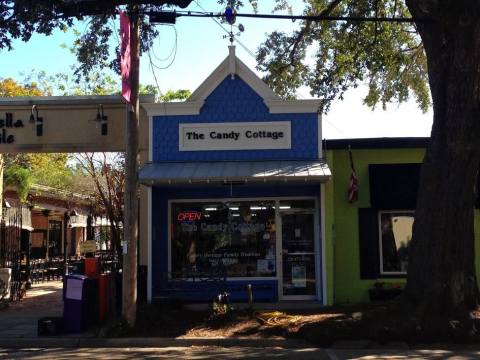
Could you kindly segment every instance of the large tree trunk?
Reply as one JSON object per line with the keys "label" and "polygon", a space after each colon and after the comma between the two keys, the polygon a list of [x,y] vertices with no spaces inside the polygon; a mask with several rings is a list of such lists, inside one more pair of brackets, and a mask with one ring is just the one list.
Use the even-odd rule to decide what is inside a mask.
{"label": "large tree trunk", "polygon": [[474,209],[474,188],[480,162],[480,27],[479,19],[480,5],[476,0],[462,1],[406,0],[413,17],[433,18],[435,23],[417,23],[427,55],[430,87],[432,96],[434,116],[431,138],[422,167],[413,234],[405,298],[415,306],[418,319],[424,331],[449,331],[448,327],[454,325],[449,319],[468,319],[468,313],[477,306],[478,292],[475,270],[474,231],[473,213]]}

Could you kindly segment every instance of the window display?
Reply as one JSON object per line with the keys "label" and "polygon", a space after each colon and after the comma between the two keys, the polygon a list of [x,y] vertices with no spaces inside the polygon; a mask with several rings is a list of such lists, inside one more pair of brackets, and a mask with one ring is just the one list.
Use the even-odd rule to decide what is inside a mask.
{"label": "window display", "polygon": [[236,201],[231,203],[211,202],[193,203],[171,203],[171,268],[173,277],[182,277],[192,271],[200,273],[207,273],[224,271],[228,277],[276,277],[276,261],[275,256],[276,250],[275,205],[274,201]]}

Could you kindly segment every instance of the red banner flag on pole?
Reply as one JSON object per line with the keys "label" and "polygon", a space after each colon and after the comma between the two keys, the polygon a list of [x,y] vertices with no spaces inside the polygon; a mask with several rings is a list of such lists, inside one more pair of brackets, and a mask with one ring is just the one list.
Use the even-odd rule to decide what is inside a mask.
{"label": "red banner flag on pole", "polygon": [[358,199],[358,180],[355,168],[354,166],[352,154],[350,146],[349,145],[348,150],[351,169],[351,172],[349,186],[347,192],[348,200],[351,204],[352,203],[356,202]]}
{"label": "red banner flag on pole", "polygon": [[131,27],[130,20],[126,12],[122,11],[120,13],[120,25],[121,47],[120,51],[121,61],[121,68],[122,90],[122,97],[130,104],[131,91],[130,76],[131,67],[130,44],[130,35]]}

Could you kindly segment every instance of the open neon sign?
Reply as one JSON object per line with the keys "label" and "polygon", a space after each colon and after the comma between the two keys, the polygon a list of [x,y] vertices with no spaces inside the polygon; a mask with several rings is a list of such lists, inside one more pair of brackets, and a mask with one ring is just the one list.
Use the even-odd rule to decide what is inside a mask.
{"label": "open neon sign", "polygon": [[185,221],[194,221],[201,220],[201,212],[195,211],[182,211],[184,212],[180,212],[177,216],[177,220],[182,222]]}

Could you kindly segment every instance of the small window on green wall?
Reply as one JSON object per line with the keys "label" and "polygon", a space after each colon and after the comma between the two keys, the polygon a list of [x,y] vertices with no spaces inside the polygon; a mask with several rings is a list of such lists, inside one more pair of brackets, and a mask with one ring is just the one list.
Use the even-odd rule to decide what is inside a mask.
{"label": "small window on green wall", "polygon": [[406,274],[408,266],[408,257],[409,247],[412,237],[412,231],[414,219],[414,211],[379,211],[379,230],[380,252],[380,274]]}

